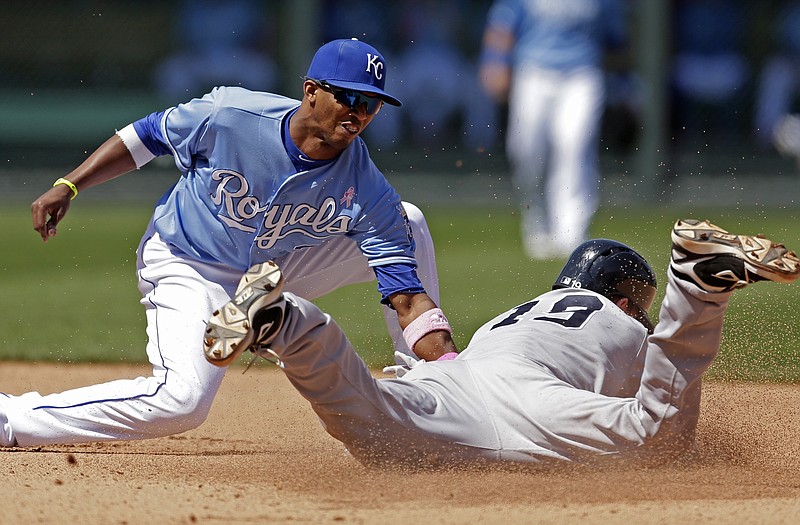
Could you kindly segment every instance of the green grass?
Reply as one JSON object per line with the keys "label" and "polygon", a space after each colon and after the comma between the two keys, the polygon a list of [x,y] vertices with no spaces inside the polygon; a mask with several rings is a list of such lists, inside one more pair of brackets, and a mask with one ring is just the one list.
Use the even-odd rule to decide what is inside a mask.
{"label": "green grass", "polygon": [[[31,228],[28,207],[4,204],[0,212],[3,227],[0,242],[4,248],[0,260],[0,360],[19,360],[77,362],[145,362],[144,316],[135,282],[135,248],[149,218],[150,208],[147,204],[102,205],[86,202],[74,207],[60,228],[59,235],[45,245]],[[563,262],[531,262],[525,258],[519,244],[517,217],[510,207],[482,208],[426,207],[425,212],[435,240],[442,292],[442,305],[455,329],[455,341],[463,349],[473,331],[492,316],[549,289]],[[729,308],[721,355],[710,372],[711,378],[729,380],[800,381],[799,353],[800,333],[795,306],[800,298],[800,287],[764,283],[735,294]],[[655,268],[662,284],[669,255],[669,231],[674,220],[681,217],[708,218],[729,229],[746,233],[764,233],[793,247],[800,247],[798,212],[776,209],[608,208],[602,208],[596,219],[592,234],[619,240],[637,248]],[[316,302],[337,319],[364,358],[373,366],[382,366],[391,360],[390,344],[378,304],[374,283],[347,287]]]}
{"label": "green grass", "polygon": [[0,304],[0,358],[8,360],[109,361],[145,361],[144,309],[138,303],[140,296],[136,287],[135,266],[135,248],[149,218],[148,206],[115,207],[75,206],[60,227],[58,235],[45,244],[33,229],[27,207],[4,206],[0,214],[3,226],[0,242],[4,248],[0,261],[2,300]]}

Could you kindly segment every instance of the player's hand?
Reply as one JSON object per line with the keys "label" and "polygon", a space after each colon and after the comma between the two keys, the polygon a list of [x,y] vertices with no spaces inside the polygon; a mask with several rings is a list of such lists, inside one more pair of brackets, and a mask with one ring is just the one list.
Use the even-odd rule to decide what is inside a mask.
{"label": "player's hand", "polygon": [[63,185],[59,185],[52,188],[42,195],[32,203],[31,208],[33,227],[41,236],[44,242],[57,234],[57,225],[63,218],[66,214],[70,206],[72,193],[68,186]]}
{"label": "player's hand", "polygon": [[[399,379],[412,369],[421,364],[428,362],[424,359],[417,359],[414,357],[395,350],[394,355],[396,359],[403,362],[403,364],[392,365],[383,368],[382,371],[386,374],[394,374]],[[454,352],[443,355],[436,361],[454,360],[458,354]]]}
{"label": "player's hand", "polygon": [[511,83],[511,70],[507,65],[501,64],[486,64],[481,67],[479,75],[482,88],[493,99],[499,103],[504,103],[507,101]]}
{"label": "player's hand", "polygon": [[[426,293],[405,293],[399,292],[390,296],[389,300],[397,315],[400,326],[404,331],[404,337],[406,336],[405,332],[409,325],[426,312],[438,308]],[[445,354],[458,352],[451,335],[451,330],[448,326],[434,328],[417,340],[408,344],[413,345],[412,352],[417,356],[432,362]]]}
{"label": "player's hand", "polygon": [[403,362],[404,364],[395,365],[384,367],[382,371],[386,374],[395,374],[396,378],[401,378],[409,371],[420,364],[427,362],[423,359],[418,359],[398,351],[394,351],[395,358]]}

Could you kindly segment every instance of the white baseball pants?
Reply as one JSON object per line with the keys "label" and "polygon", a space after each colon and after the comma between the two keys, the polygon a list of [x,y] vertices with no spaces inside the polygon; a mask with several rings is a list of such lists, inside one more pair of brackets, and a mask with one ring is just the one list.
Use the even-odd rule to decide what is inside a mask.
{"label": "white baseball pants", "polygon": [[[144,236],[137,253],[139,287],[146,312],[148,342],[146,351],[153,368],[153,376],[119,380],[47,395],[31,392],[20,395],[0,394],[0,445],[29,447],[94,441],[146,439],[176,434],[199,426],[206,418],[226,370],[207,363],[202,350],[202,343],[206,322],[214,311],[229,301],[236,289],[242,273],[225,267],[198,262],[175,252],[150,227]],[[314,248],[278,259],[286,277],[285,289],[312,300],[344,285],[374,280],[375,276],[355,243],[344,237],[335,237]],[[414,206],[403,202],[417,243],[418,273],[429,296],[438,303],[438,282],[432,241],[423,214]],[[387,312],[387,322],[398,350],[408,353],[395,314]]]}

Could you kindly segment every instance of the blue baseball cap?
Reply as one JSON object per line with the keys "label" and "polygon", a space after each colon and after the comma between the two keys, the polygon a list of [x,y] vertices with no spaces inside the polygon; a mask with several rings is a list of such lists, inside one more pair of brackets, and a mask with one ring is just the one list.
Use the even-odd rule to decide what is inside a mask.
{"label": "blue baseball cap", "polygon": [[401,101],[384,91],[386,72],[386,62],[382,55],[372,46],[355,38],[335,40],[327,43],[318,49],[310,65],[306,76],[311,79],[324,81],[335,87],[376,94],[387,103],[396,106],[402,106]]}

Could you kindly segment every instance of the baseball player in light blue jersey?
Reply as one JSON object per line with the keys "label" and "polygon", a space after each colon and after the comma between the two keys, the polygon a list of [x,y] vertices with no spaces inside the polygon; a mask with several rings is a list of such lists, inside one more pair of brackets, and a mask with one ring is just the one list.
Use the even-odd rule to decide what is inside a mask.
{"label": "baseball player in light blue jersey", "polygon": [[253,272],[254,280],[239,287],[241,296],[258,288],[261,302],[250,306],[247,314],[264,336],[251,350],[274,359],[300,394],[308,400],[328,433],[343,443],[354,457],[369,465],[400,463],[421,467],[506,462],[586,461],[600,457],[633,458],[690,453],[694,448],[702,376],[718,354],[726,308],[733,291],[763,279],[787,284],[800,277],[800,262],[795,253],[761,236],[734,235],[706,221],[678,220],[672,231],[672,254],[657,326],[647,316],[656,294],[656,277],[647,261],[631,247],[609,239],[594,239],[577,246],[554,283],[553,290],[500,314],[477,330],[466,348],[454,360],[430,362],[408,360],[408,366],[393,369],[398,377],[375,379],[334,321],[311,303],[281,289],[280,268],[270,262]]}
{"label": "baseball player in light blue jersey", "polygon": [[[207,363],[205,352],[227,365],[242,352],[242,338],[247,345],[259,339],[248,324],[230,313],[238,307],[259,300],[259,294],[233,297],[240,282],[249,282],[248,269],[273,259],[282,266],[286,290],[310,300],[347,284],[376,280],[382,303],[388,306],[396,350],[430,360],[454,357],[456,350],[446,318],[438,306],[438,284],[432,243],[422,212],[402,200],[375,166],[360,135],[384,103],[398,106],[402,103],[384,90],[387,68],[384,58],[374,47],[352,38],[325,43],[315,54],[303,84],[303,100],[223,86],[200,98],[150,115],[120,130],[76,169],[32,204],[33,225],[45,241],[52,237],[77,193],[142,166],[158,155],[171,155],[183,176],[159,201],[137,252],[139,285],[147,319],[147,355],[153,366],[153,377],[118,381],[45,396],[33,392],[18,396],[0,395],[0,444],[20,446],[158,437],[188,430],[204,422],[225,370]],[[231,344],[203,348],[210,338]]]}
{"label": "baseball player in light blue jersey", "polygon": [[480,80],[486,92],[498,101],[508,103],[508,127],[506,135],[506,148],[512,171],[512,181],[520,191],[522,247],[533,260],[567,256],[573,247],[587,238],[592,219],[597,207],[599,180],[597,150],[605,97],[604,75],[602,61],[606,49],[622,49],[627,41],[625,14],[620,0],[496,0],[488,13],[481,57]]}

